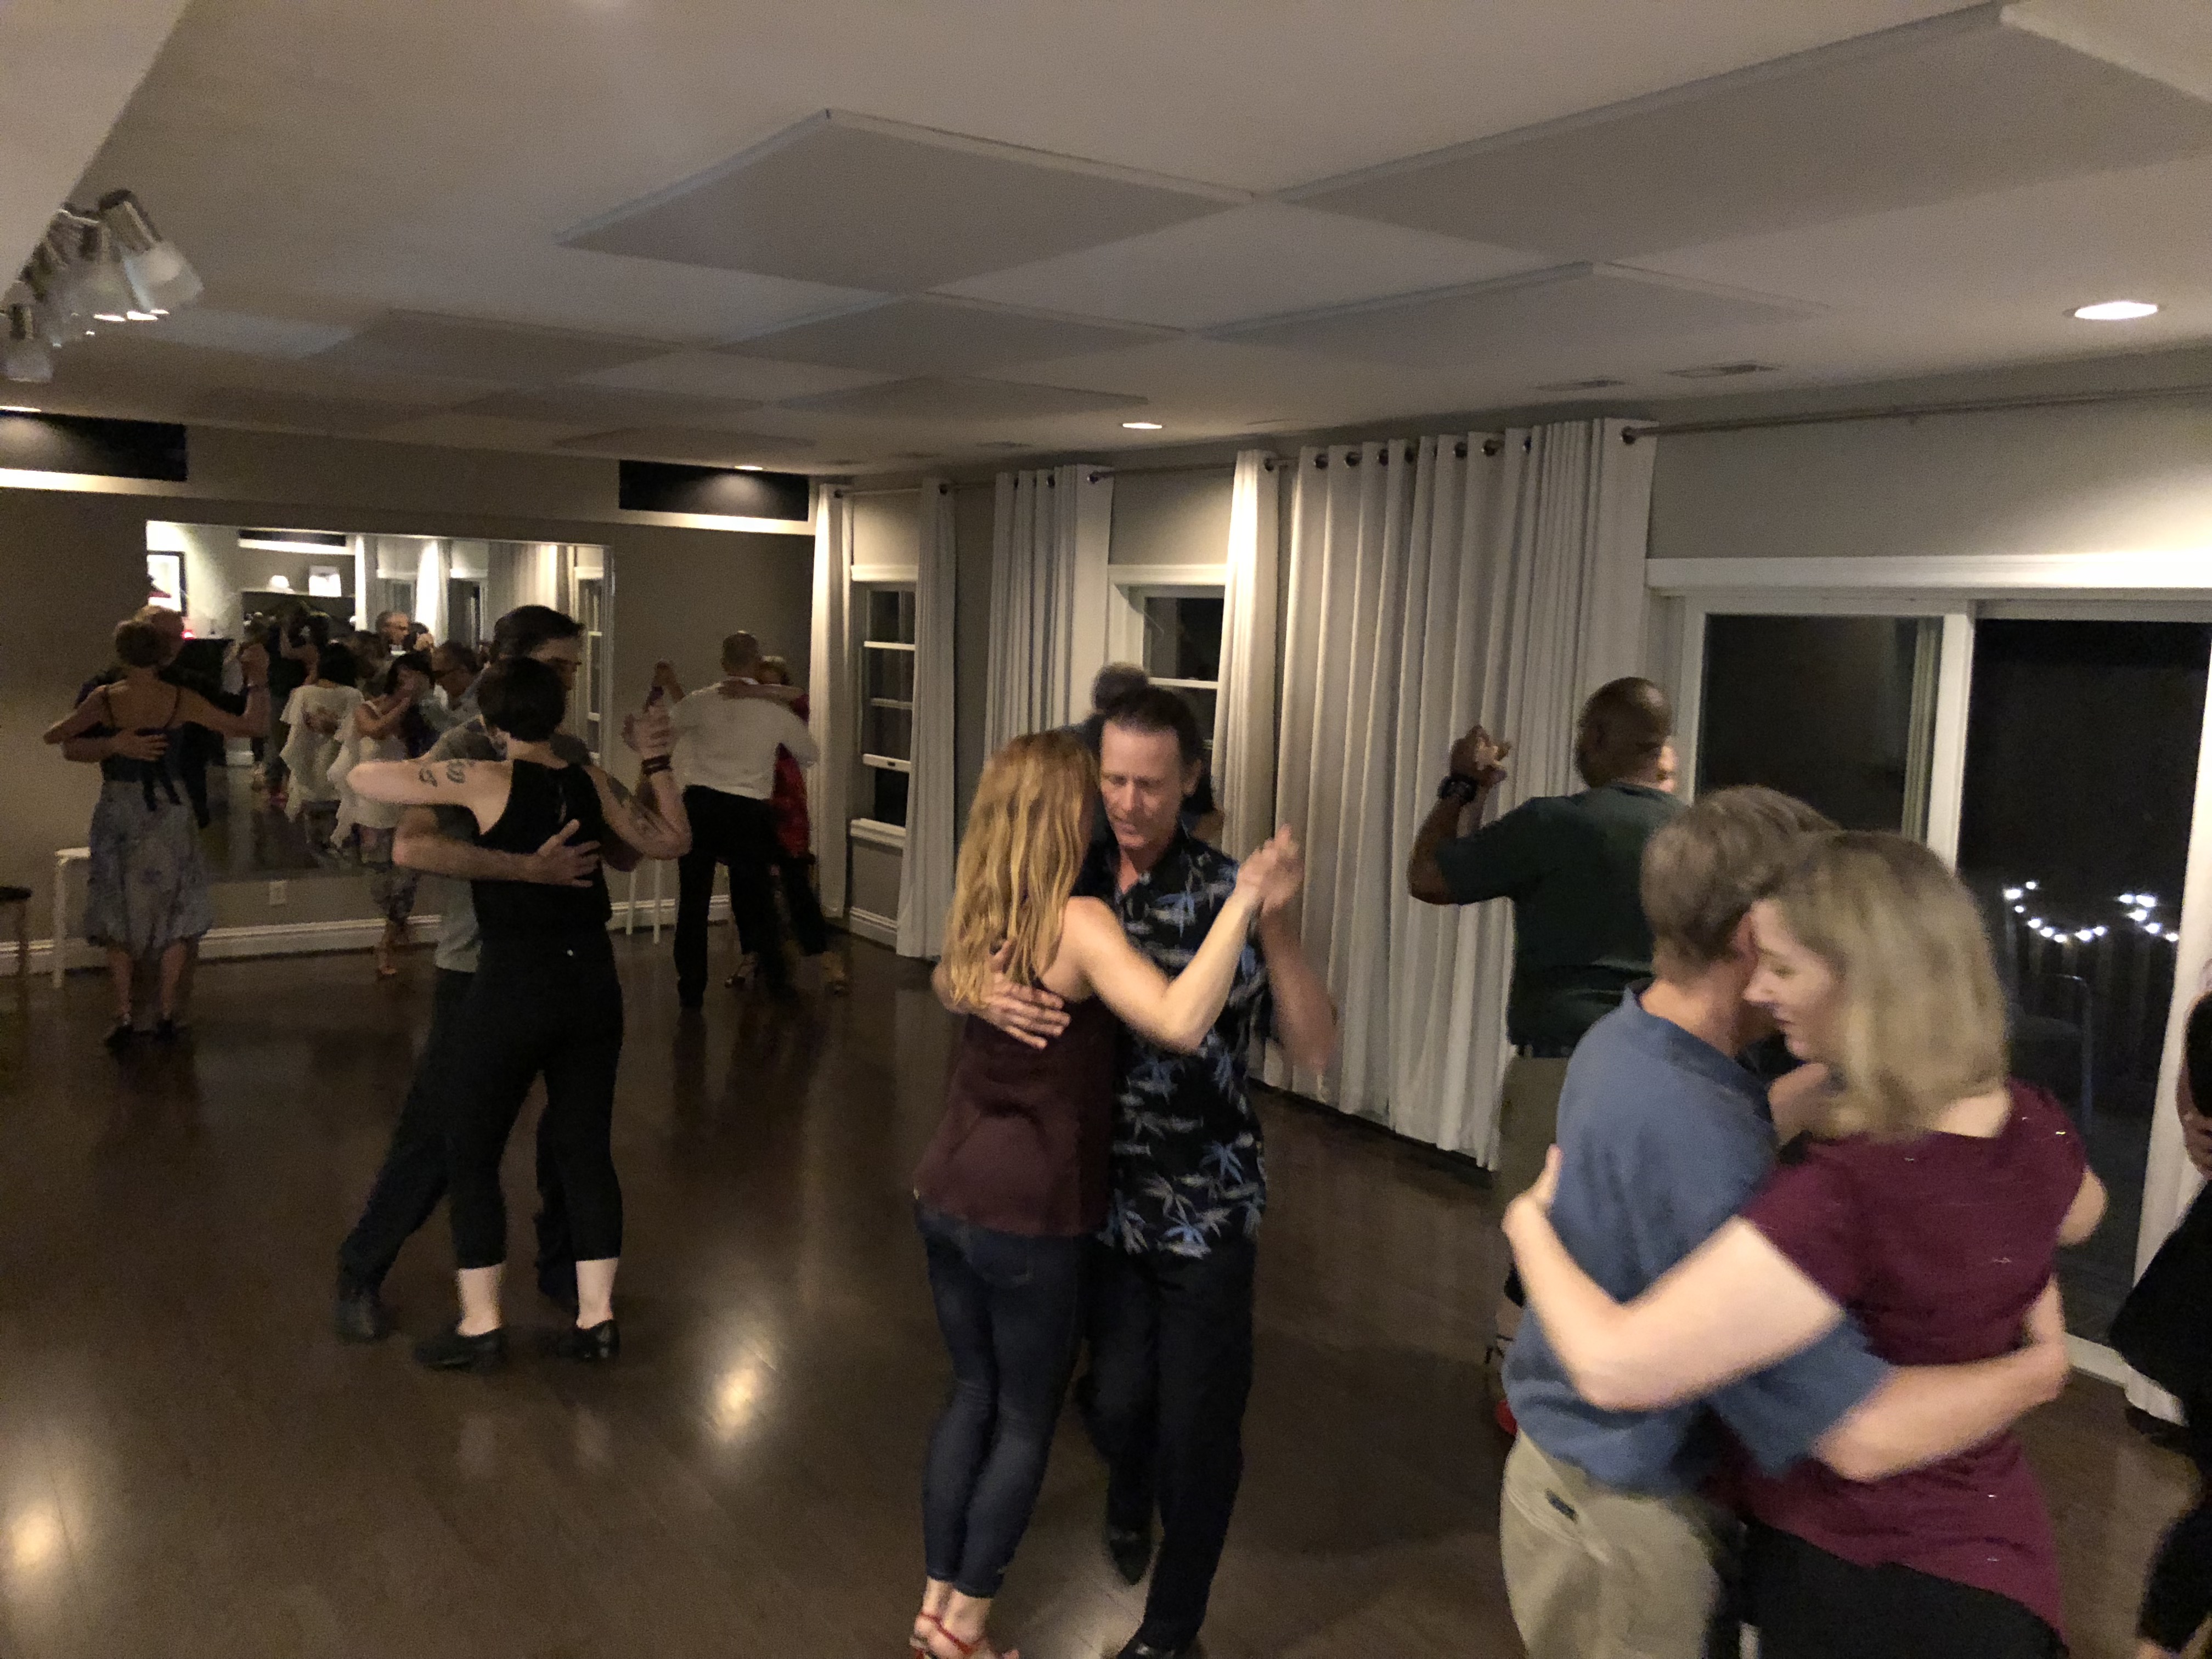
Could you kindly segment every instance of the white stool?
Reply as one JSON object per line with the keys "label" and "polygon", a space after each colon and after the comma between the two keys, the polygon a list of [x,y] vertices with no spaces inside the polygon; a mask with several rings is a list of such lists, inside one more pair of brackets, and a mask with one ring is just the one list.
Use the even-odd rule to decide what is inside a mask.
{"label": "white stool", "polygon": [[639,865],[629,872],[628,899],[623,930],[626,937],[634,932],[639,873],[649,863],[652,874],[652,902],[651,939],[657,945],[662,928],[663,873],[665,861],[641,860]]}
{"label": "white stool", "polygon": [[51,978],[52,988],[58,991],[62,988],[67,963],[68,926],[67,882],[69,867],[73,864],[89,861],[91,849],[82,847],[59,849],[55,854],[52,892],[52,905]]}

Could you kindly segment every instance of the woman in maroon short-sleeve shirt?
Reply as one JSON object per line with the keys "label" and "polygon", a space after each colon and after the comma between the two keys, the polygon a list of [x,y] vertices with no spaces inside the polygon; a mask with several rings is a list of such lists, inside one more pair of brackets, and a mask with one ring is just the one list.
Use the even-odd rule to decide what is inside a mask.
{"label": "woman in maroon short-sleeve shirt", "polygon": [[[2054,1249],[2087,1236],[2102,1212],[2103,1194],[2066,1115],[2046,1094],[2006,1077],[2004,1005],[1974,901],[1931,852],[1898,836],[1848,833],[1821,836],[1752,916],[1761,964],[1747,995],[1771,1013],[1795,1055],[1816,1066],[1778,1099],[1778,1129],[1793,1112],[1819,1134],[1803,1160],[1779,1171],[1742,1213],[1635,1303],[1618,1307],[1576,1269],[1561,1295],[1530,1295],[1556,1345],[1634,1382],[1641,1404],[1692,1398],[1805,1347],[1847,1316],[1857,1321],[1875,1352],[1899,1366],[1948,1365],[1991,1358],[2018,1346],[2026,1322],[2055,1317]],[[2051,1527],[2019,1441],[2008,1433],[1963,1453],[1888,1479],[1857,1484],[1812,1461],[1778,1479],[1747,1481],[1748,1621],[1760,1627],[1762,1659],[1889,1659],[1890,1656],[2035,1659],[2063,1651],[2063,1624]],[[1542,1186],[1522,1201],[1523,1221],[1546,1197]]]}

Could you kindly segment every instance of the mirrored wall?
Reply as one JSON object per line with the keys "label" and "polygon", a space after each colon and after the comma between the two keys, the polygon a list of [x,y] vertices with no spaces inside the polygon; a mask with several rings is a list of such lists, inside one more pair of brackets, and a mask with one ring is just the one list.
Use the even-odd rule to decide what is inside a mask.
{"label": "mirrored wall", "polygon": [[[204,781],[207,824],[202,843],[213,881],[362,877],[359,850],[342,820],[340,789],[329,781],[361,704],[410,695],[418,712],[407,723],[416,741],[452,722],[467,686],[467,663],[483,658],[497,617],[520,604],[545,604],[574,615],[584,626],[584,653],[568,724],[598,755],[605,732],[611,606],[605,551],[596,545],[158,522],[148,524],[149,599],[185,616],[187,637],[176,666],[231,692],[243,684],[237,653],[251,640],[270,651],[273,726],[266,738],[224,741],[195,731],[192,774]],[[413,652],[434,671],[428,685],[393,666]]]}

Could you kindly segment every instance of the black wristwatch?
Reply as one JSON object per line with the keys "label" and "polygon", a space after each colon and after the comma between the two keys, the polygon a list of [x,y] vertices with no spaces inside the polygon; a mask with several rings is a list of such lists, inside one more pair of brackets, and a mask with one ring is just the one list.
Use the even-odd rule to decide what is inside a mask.
{"label": "black wristwatch", "polygon": [[1481,793],[1484,787],[1478,780],[1455,773],[1447,775],[1437,788],[1437,800],[1455,800],[1463,805],[1470,804]]}

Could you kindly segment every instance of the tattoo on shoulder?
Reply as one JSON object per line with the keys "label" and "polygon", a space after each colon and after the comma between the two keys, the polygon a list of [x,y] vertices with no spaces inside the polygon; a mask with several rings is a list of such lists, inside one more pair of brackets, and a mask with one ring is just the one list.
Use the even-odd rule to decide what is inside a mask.
{"label": "tattoo on shoulder", "polygon": [[465,783],[468,775],[468,765],[466,762],[456,759],[448,761],[446,766],[446,776],[448,782],[455,786]]}

